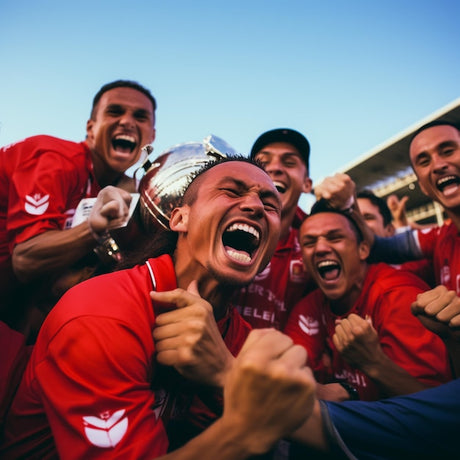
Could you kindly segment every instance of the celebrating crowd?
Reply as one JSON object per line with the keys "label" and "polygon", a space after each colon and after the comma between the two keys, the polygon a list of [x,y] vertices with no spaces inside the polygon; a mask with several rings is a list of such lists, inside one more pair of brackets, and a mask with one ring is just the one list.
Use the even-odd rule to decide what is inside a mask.
{"label": "celebrating crowd", "polygon": [[[408,153],[422,192],[442,206],[448,218],[441,227],[396,229],[404,219],[404,201],[390,200],[388,204],[368,190],[358,191],[348,175],[337,174],[314,186],[316,201],[308,215],[298,206],[301,194],[313,191],[309,172],[310,144],[305,135],[288,128],[271,129],[257,137],[248,155],[209,155],[205,164],[188,175],[178,203],[167,210],[168,227],[145,225],[141,202],[130,206],[139,191],[138,181],[124,173],[142,158],[143,147],[154,142],[156,101],[149,90],[135,81],[119,80],[104,85],[94,97],[84,141],[77,143],[40,134],[0,148],[0,338],[4,358],[0,366],[0,458],[11,459],[224,459],[370,458],[458,458],[455,436],[460,424],[460,127],[442,119],[421,127],[413,134]],[[89,201],[91,205],[78,223],[76,209]]]}

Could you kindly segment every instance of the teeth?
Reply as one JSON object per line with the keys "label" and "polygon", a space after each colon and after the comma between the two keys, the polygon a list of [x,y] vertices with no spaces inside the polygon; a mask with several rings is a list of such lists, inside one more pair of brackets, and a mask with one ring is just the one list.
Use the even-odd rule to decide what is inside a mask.
{"label": "teeth", "polygon": [[446,176],[448,177],[444,177],[438,180],[437,185],[439,186],[449,181],[450,181],[458,179],[454,176]]}
{"label": "teeth", "polygon": [[286,190],[286,186],[282,183],[278,181],[273,181],[274,184],[277,189],[280,193],[282,193]]}
{"label": "teeth", "polygon": [[227,251],[228,255],[234,259],[240,262],[249,263],[251,260],[250,256],[248,254],[232,250],[230,247]]}
{"label": "teeth", "polygon": [[136,142],[134,137],[127,135],[121,134],[114,137],[115,140],[124,140],[129,142],[134,143]]}
{"label": "teeth", "polygon": [[334,261],[326,260],[318,263],[317,266],[318,268],[322,268],[327,267],[332,265],[335,266],[338,264]]}
{"label": "teeth", "polygon": [[240,223],[234,223],[226,230],[230,232],[240,230],[238,231],[243,231],[251,234],[258,240],[260,239],[260,235],[258,231],[253,227],[246,224]]}

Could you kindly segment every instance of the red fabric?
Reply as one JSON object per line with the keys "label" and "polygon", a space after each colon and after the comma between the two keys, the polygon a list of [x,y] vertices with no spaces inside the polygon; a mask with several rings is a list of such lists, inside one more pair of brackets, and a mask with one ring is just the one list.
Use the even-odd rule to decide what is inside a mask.
{"label": "red fabric", "polygon": [[281,331],[284,326],[289,313],[297,302],[309,292],[314,289],[314,284],[308,273],[304,270],[300,245],[298,239],[298,230],[292,227],[286,241],[280,241],[269,264],[254,280],[250,285],[242,289],[234,299],[234,304],[244,319],[254,328],[262,328],[273,327]]}
{"label": "red fabric", "polygon": [[457,295],[460,295],[460,238],[459,233],[455,225],[450,220],[442,226],[424,230],[416,230],[416,235],[422,251],[427,258],[432,260],[433,269],[437,284],[441,284],[452,290],[456,291]]}
{"label": "red fabric", "polygon": [[451,379],[447,350],[440,338],[426,329],[411,313],[410,306],[418,294],[428,289],[425,283],[410,273],[397,270],[384,264],[370,265],[361,294],[353,307],[346,315],[337,316],[332,313],[327,300],[319,289],[310,294],[296,305],[288,321],[285,331],[295,342],[304,346],[308,352],[308,361],[320,383],[330,383],[344,378],[356,387],[362,400],[374,400],[382,397],[376,385],[364,374],[348,365],[335,348],[332,339],[335,329],[335,319],[354,313],[364,318],[367,314],[372,320],[373,327],[377,330],[383,351],[396,363],[422,382],[432,385],[443,383]]}
{"label": "red fabric", "polygon": [[96,196],[100,189],[93,175],[89,148],[85,142],[77,143],[48,136],[40,135],[0,148],[0,272],[9,270],[11,253],[15,245],[50,229],[63,229],[68,219],[72,217],[76,207],[82,198]]}
{"label": "red fabric", "polygon": [[[152,331],[156,317],[149,294],[153,284],[146,264],[135,268],[93,278],[76,286],[66,293],[46,319],[36,343],[8,421],[4,449],[0,451],[0,458],[53,458],[58,454],[61,459],[119,458],[132,459],[154,458],[165,453],[168,443],[163,423],[158,417],[162,403],[151,388],[155,370]],[[154,268],[157,289],[175,289],[176,282],[172,259],[168,256],[148,260]],[[239,351],[249,329],[232,311],[229,322],[223,319],[227,333],[225,339],[234,354]],[[111,440],[113,447],[94,446]],[[203,408],[197,407],[196,412],[206,415]]]}

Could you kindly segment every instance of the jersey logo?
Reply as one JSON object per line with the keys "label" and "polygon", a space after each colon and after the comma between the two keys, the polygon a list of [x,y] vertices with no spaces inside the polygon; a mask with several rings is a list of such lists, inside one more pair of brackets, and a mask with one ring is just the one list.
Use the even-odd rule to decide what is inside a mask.
{"label": "jersey logo", "polygon": [[85,434],[90,443],[98,447],[105,448],[115,447],[123,437],[127,431],[128,425],[128,419],[125,415],[126,411],[124,408],[111,414],[107,411],[99,414],[99,417],[95,416],[89,416],[83,417]]}
{"label": "jersey logo", "polygon": [[298,322],[300,329],[308,335],[314,335],[319,333],[319,322],[313,318],[309,317],[306,317],[302,315],[299,315],[299,320]]}
{"label": "jersey logo", "polygon": [[293,282],[305,282],[306,278],[303,264],[301,260],[291,260],[290,263],[290,277]]}
{"label": "jersey logo", "polygon": [[33,197],[26,194],[25,201],[26,199],[25,208],[26,212],[32,215],[42,215],[47,209],[49,205],[49,195],[42,196],[39,194],[35,194]]}

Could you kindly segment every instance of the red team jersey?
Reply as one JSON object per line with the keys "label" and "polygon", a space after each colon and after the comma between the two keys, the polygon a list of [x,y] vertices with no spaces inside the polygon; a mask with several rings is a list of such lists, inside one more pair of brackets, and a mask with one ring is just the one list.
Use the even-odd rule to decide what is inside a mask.
{"label": "red team jersey", "polygon": [[284,326],[289,313],[298,301],[314,288],[313,280],[304,269],[300,245],[298,239],[298,232],[297,228],[291,228],[287,239],[278,243],[276,250],[268,265],[254,280],[251,284],[240,291],[234,301],[236,307],[245,320],[255,328],[263,328],[272,327],[281,331]]}
{"label": "red team jersey", "polygon": [[424,255],[432,261],[435,276],[437,284],[441,284],[460,295],[460,235],[455,225],[450,220],[441,226],[423,230],[415,230],[414,234]]}
{"label": "red team jersey", "polygon": [[[134,268],[93,278],[69,290],[48,316],[41,330],[8,418],[4,443],[0,451],[0,458],[40,458],[83,459],[96,458],[151,459],[166,453],[168,442],[165,426],[160,417],[174,418],[174,411],[164,414],[172,407],[165,391],[160,391],[161,383],[154,360],[155,350],[152,335],[155,318],[154,308],[149,293],[154,285],[157,291],[176,289],[176,279],[172,259],[166,255]],[[232,308],[229,316],[218,322],[227,346],[234,355],[238,354],[250,328]],[[214,420],[216,416],[211,409],[194,401],[189,394],[186,408],[190,417],[201,416],[197,424]]]}
{"label": "red team jersey", "polygon": [[410,306],[420,292],[427,290],[426,284],[411,273],[397,270],[385,264],[370,265],[361,294],[352,309],[344,316],[337,316],[332,313],[328,301],[319,289],[314,291],[296,305],[290,316],[284,332],[290,336],[295,343],[303,345],[308,350],[308,363],[312,368],[319,383],[330,383],[340,381],[347,381],[357,389],[362,400],[376,400],[382,397],[376,385],[363,373],[348,365],[336,349],[332,341],[336,319],[347,317],[352,312],[364,318],[368,315],[379,336],[381,347],[390,359],[423,383],[430,385],[436,385],[449,381],[451,377],[447,351],[441,339],[426,329],[411,313]]}
{"label": "red team jersey", "polygon": [[[82,198],[97,196],[100,188],[94,177],[90,151],[85,142],[76,143],[44,135],[40,135],[0,148],[0,273],[2,279],[11,279],[11,253],[15,245],[46,231],[56,229],[62,230],[70,222],[76,207]],[[9,287],[0,283],[0,289]]]}

